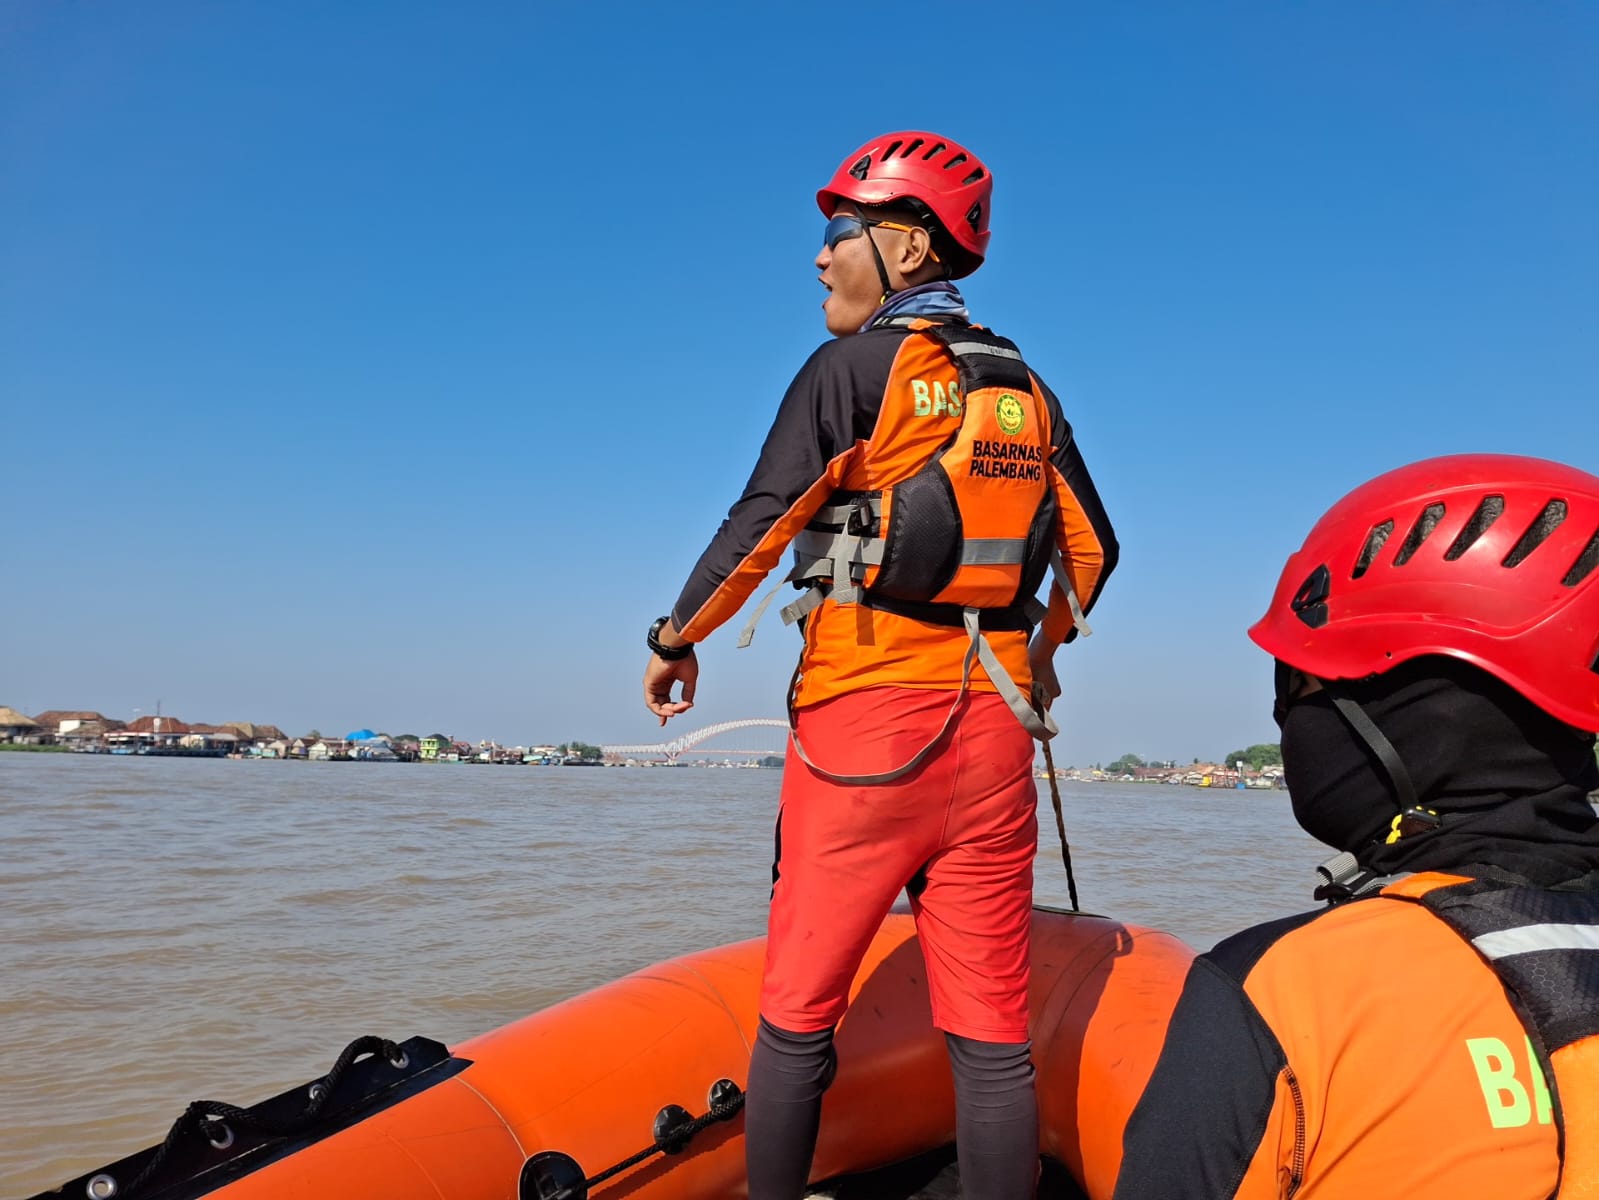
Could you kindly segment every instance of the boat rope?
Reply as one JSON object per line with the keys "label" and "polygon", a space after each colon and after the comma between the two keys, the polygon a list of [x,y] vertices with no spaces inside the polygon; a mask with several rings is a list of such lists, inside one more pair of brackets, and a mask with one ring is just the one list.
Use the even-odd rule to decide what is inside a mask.
{"label": "boat rope", "polygon": [[745,1094],[732,1080],[723,1078],[710,1088],[707,1112],[696,1118],[679,1105],[669,1104],[660,1109],[654,1120],[651,1144],[592,1176],[584,1177],[581,1168],[571,1156],[558,1151],[543,1151],[525,1161],[518,1187],[518,1196],[525,1200],[586,1200],[590,1190],[659,1154],[673,1155],[682,1152],[697,1135],[714,1124],[730,1120],[744,1108]]}
{"label": "boat rope", "polygon": [[730,1119],[743,1109],[745,1098],[743,1091],[733,1086],[725,1098],[714,1100],[711,1107],[698,1118],[690,1118],[686,1111],[676,1106],[666,1106],[658,1116],[652,1144],[585,1181],[585,1187],[592,1188],[657,1154],[674,1154],[680,1152],[698,1134],[712,1125]]}
{"label": "boat rope", "polygon": [[[1081,912],[1068,840],[1064,822],[1062,803],[1049,740],[1043,740],[1042,747],[1048,776],[1053,807],[1065,868],[1072,911]],[[1047,707],[1042,685],[1034,683],[1032,699],[1034,707],[1042,721]]]}
{"label": "boat rope", "polygon": [[308,1104],[297,1116],[273,1121],[236,1105],[207,1100],[193,1101],[175,1122],[152,1158],[119,1195],[130,1200],[156,1175],[175,1149],[187,1140],[204,1137],[216,1149],[225,1149],[234,1143],[234,1131],[251,1132],[274,1138],[286,1138],[305,1132],[314,1126],[341,1079],[357,1060],[368,1055],[380,1054],[397,1068],[406,1067],[408,1060],[405,1052],[395,1042],[369,1034],[356,1039],[346,1046],[328,1073],[310,1087]]}

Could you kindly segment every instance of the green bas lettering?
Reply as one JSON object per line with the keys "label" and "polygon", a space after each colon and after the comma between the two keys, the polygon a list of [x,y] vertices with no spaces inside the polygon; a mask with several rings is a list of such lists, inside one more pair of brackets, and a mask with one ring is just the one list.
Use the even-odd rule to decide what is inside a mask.
{"label": "green bas lettering", "polygon": [[962,415],[963,407],[957,383],[953,381],[946,383],[937,380],[931,384],[925,379],[912,379],[911,384],[914,416],[919,417],[948,415],[958,417]]}
{"label": "green bas lettering", "polygon": [[1491,1125],[1495,1128],[1516,1128],[1526,1125],[1531,1119],[1531,1104],[1527,1091],[1515,1077],[1513,1061],[1508,1047],[1497,1038],[1472,1038],[1466,1040],[1466,1048],[1471,1057],[1483,1095]]}
{"label": "green bas lettering", "polygon": [[1530,1038],[1525,1038],[1524,1043],[1526,1056],[1533,1082],[1533,1097],[1536,1109],[1536,1119],[1539,1124],[1550,1124],[1552,1119],[1550,1097],[1544,1074],[1533,1049]]}
{"label": "green bas lettering", "polygon": [[1474,1066],[1491,1125],[1495,1128],[1517,1128],[1525,1126],[1534,1120],[1534,1105],[1538,1124],[1548,1124],[1551,1120],[1551,1105],[1546,1081],[1528,1038],[1523,1041],[1532,1084],[1531,1095],[1516,1074],[1516,1064],[1509,1046],[1497,1038],[1468,1038],[1465,1044]]}

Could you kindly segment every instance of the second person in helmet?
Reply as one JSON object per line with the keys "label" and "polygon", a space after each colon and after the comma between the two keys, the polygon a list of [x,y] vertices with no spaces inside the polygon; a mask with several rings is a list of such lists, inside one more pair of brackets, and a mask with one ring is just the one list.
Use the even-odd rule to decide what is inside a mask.
{"label": "second person in helmet", "polygon": [[1593,734],[1599,730],[1599,477],[1538,459],[1476,454],[1415,463],[1359,487],[1324,516],[1285,567],[1272,604],[1250,636],[1277,659],[1277,716],[1295,816],[1306,831],[1342,853],[1321,867],[1323,908],[1238,933],[1194,962],[1157,1067],[1127,1127],[1118,1200],[1219,1200],[1289,1196],[1534,1199],[1599,1190],[1599,823],[1588,795],[1599,785]]}
{"label": "second person in helmet", "polygon": [[[1010,343],[972,324],[955,280],[978,268],[986,254],[992,178],[985,163],[948,137],[913,131],[877,137],[846,158],[816,198],[827,220],[816,260],[830,340],[815,352],[786,391],[748,485],[690,575],[671,613],[651,626],[644,701],[663,722],[692,706],[698,673],[692,647],[735,613],[791,546],[796,560],[787,578],[806,589],[783,612],[804,629],[804,645],[789,697],[793,736],[783,782],[759,1029],[750,1067],[746,1128],[751,1200],[795,1200],[805,1188],[833,1059],[832,1040],[864,951],[897,897],[908,891],[926,959],[934,1023],[945,1032],[956,1085],[957,1139],[964,1194],[973,1200],[1021,1200],[1033,1194],[1039,1146],[1026,1008],[1033,865],[1037,835],[1032,732],[1049,732],[1026,698],[1036,677],[1053,693],[1052,654],[1082,623],[1116,561],[1116,540],[1059,404]],[[1047,612],[1034,596],[1051,577]]]}

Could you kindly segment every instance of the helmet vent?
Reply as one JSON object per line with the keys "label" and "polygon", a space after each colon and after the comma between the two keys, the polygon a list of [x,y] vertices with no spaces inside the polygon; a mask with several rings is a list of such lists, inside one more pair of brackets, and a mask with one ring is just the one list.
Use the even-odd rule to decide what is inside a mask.
{"label": "helmet vent", "polygon": [[948,144],[941,141],[934,144],[923,156],[924,161],[930,160],[940,153],[948,148]]}
{"label": "helmet vent", "polygon": [[1394,520],[1390,519],[1373,527],[1368,534],[1365,544],[1351,574],[1351,579],[1358,579],[1365,574],[1393,532],[1395,525]]}
{"label": "helmet vent", "polygon": [[1599,565],[1599,531],[1597,531],[1561,582],[1563,586],[1574,587],[1596,569]]}
{"label": "helmet vent", "polygon": [[1330,573],[1324,563],[1318,566],[1303,582],[1290,602],[1290,607],[1299,620],[1312,629],[1320,628],[1327,624],[1329,617],[1327,601],[1330,595]]}
{"label": "helmet vent", "polygon": [[1495,494],[1484,497],[1465,526],[1445,554],[1444,561],[1454,561],[1460,558],[1488,529],[1503,513],[1505,505],[1503,496]]}
{"label": "helmet vent", "polygon": [[982,167],[976,168],[961,181],[961,186],[968,186],[977,182],[984,178],[986,173]]}
{"label": "helmet vent", "polygon": [[1522,536],[1501,564],[1507,568],[1514,568],[1526,559],[1564,520],[1567,514],[1566,501],[1559,499],[1553,499],[1548,502],[1539,516]]}
{"label": "helmet vent", "polygon": [[983,211],[981,201],[975,202],[965,215],[965,219],[973,230],[978,230],[981,225]]}
{"label": "helmet vent", "polygon": [[904,143],[901,141],[897,140],[890,143],[883,155],[884,160],[892,159],[896,153]]}
{"label": "helmet vent", "polygon": [[1395,566],[1405,565],[1432,533],[1447,512],[1443,503],[1434,503],[1427,506],[1408,533],[1394,561]]}
{"label": "helmet vent", "polygon": [[867,177],[872,160],[871,155],[867,154],[862,156],[849,170],[849,174],[858,181],[865,181]]}
{"label": "helmet vent", "polygon": [[964,153],[959,153],[951,157],[949,161],[944,164],[943,169],[947,171],[952,169],[968,161],[970,157]]}
{"label": "helmet vent", "polygon": [[917,138],[908,143],[901,156],[907,158],[915,151],[925,143],[925,139]]}

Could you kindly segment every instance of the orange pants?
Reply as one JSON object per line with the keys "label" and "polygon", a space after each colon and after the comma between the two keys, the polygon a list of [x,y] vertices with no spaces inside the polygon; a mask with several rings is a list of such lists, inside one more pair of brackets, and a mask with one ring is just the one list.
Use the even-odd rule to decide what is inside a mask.
{"label": "orange pants", "polygon": [[[901,891],[914,882],[911,903],[926,964],[934,1024],[946,1032],[986,1042],[1026,1041],[1033,864],[1037,844],[1036,787],[1032,778],[1034,743],[999,696],[969,692],[945,743],[913,772],[886,785],[852,786],[832,783],[789,753],[782,786],[778,852],[761,1001],[761,1015],[783,1030],[809,1032],[835,1026],[847,1007],[849,989],[867,947]],[[909,759],[940,728],[954,696],[948,692],[881,687],[854,692],[799,710],[797,736],[814,762],[838,774],[864,774],[892,769]]]}

